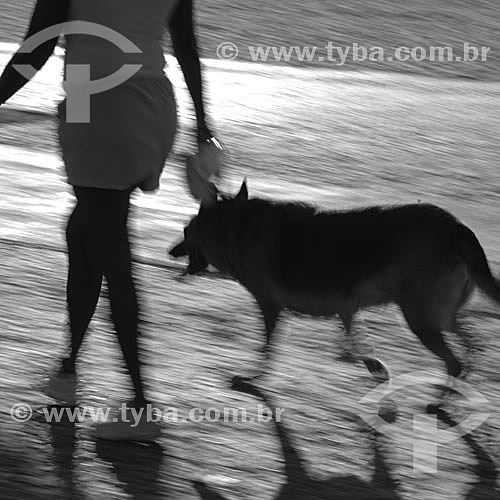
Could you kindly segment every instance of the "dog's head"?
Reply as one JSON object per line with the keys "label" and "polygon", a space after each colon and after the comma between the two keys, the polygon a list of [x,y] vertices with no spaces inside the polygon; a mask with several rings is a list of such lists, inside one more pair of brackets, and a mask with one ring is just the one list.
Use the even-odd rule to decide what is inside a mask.
{"label": "dog's head", "polygon": [[217,268],[219,263],[216,254],[218,254],[217,249],[220,249],[220,243],[217,239],[219,235],[220,223],[225,214],[230,213],[235,204],[239,204],[248,200],[248,191],[245,179],[238,193],[235,197],[228,197],[216,193],[209,199],[204,200],[201,204],[198,214],[191,220],[184,230],[184,239],[179,243],[170,249],[169,253],[172,257],[176,258],[188,256],[189,261],[185,274],[196,274],[206,269],[210,263]]}
{"label": "dog's head", "polygon": [[187,256],[189,257],[188,267],[185,272],[187,274],[196,274],[206,269],[209,264],[208,260],[205,258],[200,248],[200,244],[196,227],[198,223],[198,215],[191,220],[191,221],[184,230],[184,239],[170,250],[169,253],[172,257],[177,258]]}

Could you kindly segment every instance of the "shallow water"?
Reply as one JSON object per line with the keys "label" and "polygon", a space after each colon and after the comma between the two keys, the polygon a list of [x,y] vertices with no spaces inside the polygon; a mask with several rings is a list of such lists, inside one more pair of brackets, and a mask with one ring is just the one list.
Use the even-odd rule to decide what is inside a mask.
{"label": "shallow water", "polygon": [[[345,69],[356,72],[381,71],[397,72],[442,78],[461,78],[496,81],[500,80],[500,32],[498,28],[500,5],[496,0],[476,0],[473,4],[458,0],[413,0],[409,2],[396,2],[385,0],[361,0],[341,1],[321,0],[305,3],[301,0],[288,0],[284,5],[262,0],[233,0],[230,4],[224,0],[212,0],[208,2],[195,2],[195,9],[199,42],[203,57],[216,60],[218,44],[230,42],[239,48],[238,62],[251,60],[249,47],[263,46],[290,47],[316,47],[325,60],[319,62],[319,56],[306,63],[293,56],[289,62],[280,64],[309,68],[323,67],[333,71]],[[355,61],[350,57],[342,68],[327,60],[325,47],[329,42],[344,49],[356,43],[367,48],[381,47],[387,56],[398,47],[422,47],[427,50],[432,46],[451,47],[455,54],[462,54],[464,41],[478,47],[492,47],[486,62],[439,62],[426,60],[405,62],[389,61],[386,56],[383,61]],[[4,0],[0,6],[0,41],[18,42],[25,31],[34,0]]]}

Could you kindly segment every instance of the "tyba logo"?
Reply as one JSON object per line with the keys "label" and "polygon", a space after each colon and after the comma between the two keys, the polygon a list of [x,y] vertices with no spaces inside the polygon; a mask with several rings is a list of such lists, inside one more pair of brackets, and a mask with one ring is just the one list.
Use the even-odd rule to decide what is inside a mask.
{"label": "tyba logo", "polygon": [[[101,93],[116,87],[128,80],[142,68],[143,64],[126,64],[113,74],[97,80],[90,80],[90,65],[82,64],[67,64],[63,86],[67,96],[66,119],[68,123],[90,123],[90,95]],[[61,35],[92,35],[106,40],[114,44],[126,54],[138,54],[142,53],[141,49],[124,36],[110,28],[94,23],[82,21],[71,21],[47,28],[26,39],[17,52],[29,54],[44,43]],[[14,65],[15,69],[27,79],[33,78],[37,71],[32,65]]]}
{"label": "tyba logo", "polygon": [[[418,371],[397,377],[390,381],[376,387],[360,400],[363,409],[359,414],[362,419],[378,432],[387,436],[413,445],[413,468],[422,472],[437,473],[437,449],[438,445],[448,444],[459,438],[468,434],[484,423],[491,414],[480,412],[471,414],[460,423],[449,429],[438,428],[438,419],[436,415],[418,414],[413,415],[413,424],[411,430],[392,422],[390,423],[379,416],[379,406],[383,399],[406,387],[419,385],[425,382],[429,382],[427,373]],[[488,403],[487,399],[472,387],[461,380],[450,377],[447,386],[463,396],[469,404],[476,408]]]}

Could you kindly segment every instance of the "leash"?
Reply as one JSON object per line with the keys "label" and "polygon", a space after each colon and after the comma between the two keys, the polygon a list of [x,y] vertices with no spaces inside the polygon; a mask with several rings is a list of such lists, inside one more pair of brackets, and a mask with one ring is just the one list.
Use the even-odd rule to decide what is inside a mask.
{"label": "leash", "polygon": [[[67,254],[67,250],[57,246],[43,243],[22,242],[22,241],[1,237],[0,238],[0,246],[8,248],[22,248],[30,250],[40,250],[53,253],[63,254]],[[186,279],[189,275],[184,275],[188,265],[167,258],[163,261],[153,259],[149,259],[141,257],[133,257],[132,262],[149,267],[171,271],[175,271],[182,272],[183,279]],[[196,274],[197,276],[201,276],[225,279],[234,281],[234,279],[225,274],[215,270],[206,270]]]}

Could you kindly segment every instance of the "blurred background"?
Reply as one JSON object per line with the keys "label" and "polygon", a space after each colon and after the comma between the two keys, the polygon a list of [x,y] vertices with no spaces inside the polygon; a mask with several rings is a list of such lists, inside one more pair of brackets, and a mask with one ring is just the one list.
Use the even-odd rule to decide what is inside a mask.
{"label": "blurred background", "polygon": [[[399,2],[377,0],[372,2],[360,0],[333,2],[322,0],[311,1],[307,3],[291,0],[282,6],[277,6],[263,0],[223,2],[222,1],[195,2],[198,21],[200,46],[205,57],[214,58],[219,43],[230,41],[241,47],[258,45],[289,46],[313,46],[324,47],[329,40],[340,46],[348,46],[356,42],[367,47],[376,46],[391,49],[401,46],[413,47],[434,45],[447,46],[460,50],[464,42],[479,46],[486,45],[492,47],[492,53],[485,64],[435,64],[428,61],[420,63],[372,62],[357,64],[351,61],[343,69],[366,71],[375,69],[436,76],[465,77],[483,80],[497,80],[499,75],[497,50],[500,40],[497,22],[500,8],[494,0],[479,0],[473,5],[460,0],[446,0],[439,2],[428,0],[419,0]],[[27,18],[35,0],[22,0],[13,3],[6,0],[1,8],[2,20],[0,39],[4,41],[18,40],[24,32]],[[321,63],[315,61],[316,66],[330,67],[328,62]],[[241,59],[249,58],[248,52],[242,50]],[[292,59],[291,64],[301,64]]]}
{"label": "blurred background", "polygon": [[[448,409],[457,423],[474,411],[485,411],[491,415],[478,430],[439,449],[438,475],[413,472],[411,443],[373,435],[359,419],[359,401],[371,387],[363,367],[338,361],[342,331],[337,322],[285,316],[273,371],[265,382],[268,404],[286,408],[282,424],[204,423],[171,424],[156,447],[97,445],[90,435],[91,421],[68,426],[13,422],[8,411],[14,403],[27,402],[35,408],[46,404],[35,383],[63,349],[65,265],[63,226],[73,200],[64,181],[56,140],[55,106],[61,97],[61,58],[56,55],[27,87],[0,110],[0,403],[0,485],[3,498],[68,498],[283,499],[498,499],[500,404],[498,364],[500,349],[498,308],[478,296],[464,311],[477,346],[470,384],[490,401],[478,410],[459,397]],[[251,196],[309,201],[330,209],[381,203],[429,201],[447,208],[473,228],[484,246],[495,274],[500,274],[500,172],[498,166],[500,121],[499,2],[484,0],[469,3],[457,0],[371,1],[289,1],[279,7],[262,0],[196,2],[199,42],[204,66],[211,124],[230,151],[222,188],[234,193],[246,175]],[[183,415],[192,407],[243,406],[253,412],[260,398],[231,391],[228,382],[235,373],[248,373],[255,364],[263,330],[251,297],[235,283],[206,276],[177,282],[178,266],[168,261],[165,249],[175,243],[197,206],[185,189],[182,156],[193,150],[193,112],[182,77],[171,55],[166,37],[167,71],[176,89],[182,126],[157,195],[138,194],[134,201],[134,230],[139,238],[135,250],[147,314],[145,325],[148,374],[158,406],[174,405]],[[399,46],[448,46],[461,55],[464,43],[491,48],[486,61],[365,61],[338,66],[326,60],[253,63],[248,46],[318,46],[322,52],[329,41],[338,46],[380,46],[389,54]],[[82,362],[81,402],[90,406],[108,406],[126,398],[126,381],[105,308],[100,308]],[[368,332],[395,375],[419,369],[438,376],[443,367],[413,340],[396,308],[361,313],[359,327]],[[34,4],[33,0],[2,0],[0,7],[0,70],[20,42]],[[407,388],[397,398],[401,425],[411,426],[411,416],[422,409],[428,387]],[[226,41],[237,45],[240,55],[233,61],[218,59],[217,48]]]}

